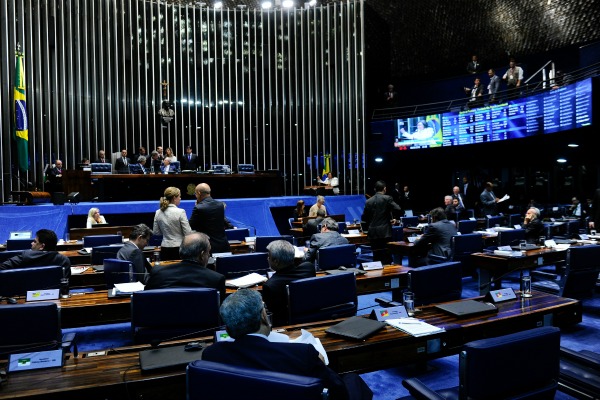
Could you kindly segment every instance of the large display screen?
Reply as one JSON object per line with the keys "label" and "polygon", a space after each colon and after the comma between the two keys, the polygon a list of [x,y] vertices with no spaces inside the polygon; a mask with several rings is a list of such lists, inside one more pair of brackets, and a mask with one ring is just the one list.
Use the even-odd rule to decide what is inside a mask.
{"label": "large display screen", "polygon": [[547,134],[592,125],[592,82],[590,78],[563,87],[527,97],[512,100],[499,104],[462,111],[458,111],[420,117],[372,122],[372,131],[392,131],[395,138],[393,144],[395,150],[404,150],[431,147],[443,147],[487,142],[526,137],[539,134]]}

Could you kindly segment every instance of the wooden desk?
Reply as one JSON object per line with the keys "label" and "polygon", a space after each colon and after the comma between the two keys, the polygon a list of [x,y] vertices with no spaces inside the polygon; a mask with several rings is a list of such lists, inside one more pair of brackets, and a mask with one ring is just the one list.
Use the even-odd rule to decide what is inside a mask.
{"label": "wooden desk", "polygon": [[[462,319],[452,317],[431,306],[422,307],[418,317],[429,323],[445,328],[445,332],[423,337],[413,337],[391,327],[387,327],[363,342],[343,339],[326,334],[325,329],[341,320],[286,327],[287,333],[292,337],[298,336],[302,327],[321,340],[328,355],[330,367],[339,373],[374,371],[410,363],[426,361],[458,353],[465,343],[479,339],[503,335],[537,327],[550,323],[555,326],[566,326],[582,322],[582,307],[580,301],[555,296],[534,291],[532,298],[524,300],[520,299],[498,304],[499,312],[495,314]],[[36,370],[11,374],[0,391],[0,399],[28,398],[33,399],[76,399],[97,400],[109,398],[142,398],[146,399],[185,398],[185,366],[173,369],[142,372],[139,366],[139,351],[149,346],[133,346],[106,351],[107,355],[91,356],[84,354],[78,358],[68,357],[64,367]],[[209,342],[211,338],[198,338]]]}
{"label": "wooden desk", "polygon": [[134,226],[100,226],[102,227],[90,228],[71,228],[69,231],[69,240],[82,240],[84,236],[102,235],[109,234],[116,234],[120,231],[124,238],[128,238]]}
{"label": "wooden desk", "polygon": [[424,256],[425,254],[420,252],[419,250],[414,247],[414,243],[407,242],[403,241],[397,241],[393,242],[388,242],[387,245],[392,254],[397,254],[401,256],[408,256],[408,265],[412,267],[416,266],[416,261],[419,256]]}

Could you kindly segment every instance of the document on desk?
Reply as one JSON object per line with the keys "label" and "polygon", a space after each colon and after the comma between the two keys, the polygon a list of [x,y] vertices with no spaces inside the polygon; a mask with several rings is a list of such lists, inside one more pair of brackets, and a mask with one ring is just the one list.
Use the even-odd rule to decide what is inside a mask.
{"label": "document on desk", "polygon": [[303,246],[294,246],[295,252],[294,258],[304,258],[305,255],[304,248]]}
{"label": "document on desk", "polygon": [[120,293],[131,293],[144,290],[144,286],[141,282],[137,281],[138,282],[122,283],[115,283],[114,286],[116,290]]}
{"label": "document on desk", "polygon": [[251,273],[247,275],[239,278],[226,281],[226,287],[242,288],[246,288],[258,285],[263,283],[267,281],[267,277],[256,273]]}
{"label": "document on desk", "polygon": [[434,334],[446,331],[444,328],[440,328],[435,326],[419,320],[415,318],[402,318],[398,319],[389,319],[384,322],[395,328],[416,337]]}
{"label": "document on desk", "polygon": [[273,331],[268,335],[268,340],[272,342],[296,343],[300,343],[311,344],[322,356],[326,365],[330,364],[329,363],[328,357],[324,348],[320,340],[316,338],[309,332],[301,328],[301,335],[295,339],[291,339],[286,335],[282,333]]}

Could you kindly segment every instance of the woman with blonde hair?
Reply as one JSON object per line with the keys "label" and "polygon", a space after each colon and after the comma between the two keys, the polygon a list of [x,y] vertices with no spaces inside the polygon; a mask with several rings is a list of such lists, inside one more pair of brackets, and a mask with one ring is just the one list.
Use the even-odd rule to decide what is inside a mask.
{"label": "woman with blonde hair", "polygon": [[169,187],[164,191],[164,195],[160,200],[160,209],[156,211],[153,224],[153,235],[163,235],[161,246],[161,260],[173,260],[180,259],[179,252],[180,245],[186,235],[192,232],[188,220],[185,210],[179,208],[181,197],[181,193],[179,189],[175,187]]}
{"label": "woman with blonde hair", "polygon": [[165,158],[169,158],[171,162],[172,163],[178,161],[176,156],[174,154],[172,148],[168,147],[167,147],[165,151]]}
{"label": "woman with blonde hair", "polygon": [[92,228],[92,225],[101,224],[105,224],[107,223],[104,217],[105,216],[100,215],[100,210],[94,207],[89,210],[86,224],[86,228]]}

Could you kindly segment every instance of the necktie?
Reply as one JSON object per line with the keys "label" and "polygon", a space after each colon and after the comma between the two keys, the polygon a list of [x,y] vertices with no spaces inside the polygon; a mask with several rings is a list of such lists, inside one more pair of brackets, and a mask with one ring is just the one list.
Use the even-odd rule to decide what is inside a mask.
{"label": "necktie", "polygon": [[101,160],[101,163],[104,163],[105,161],[105,160],[103,157]]}
{"label": "necktie", "polygon": [[127,165],[127,161],[125,157],[123,157],[123,161],[124,165]]}
{"label": "necktie", "polygon": [[188,155],[188,161],[191,161],[191,155]]}

